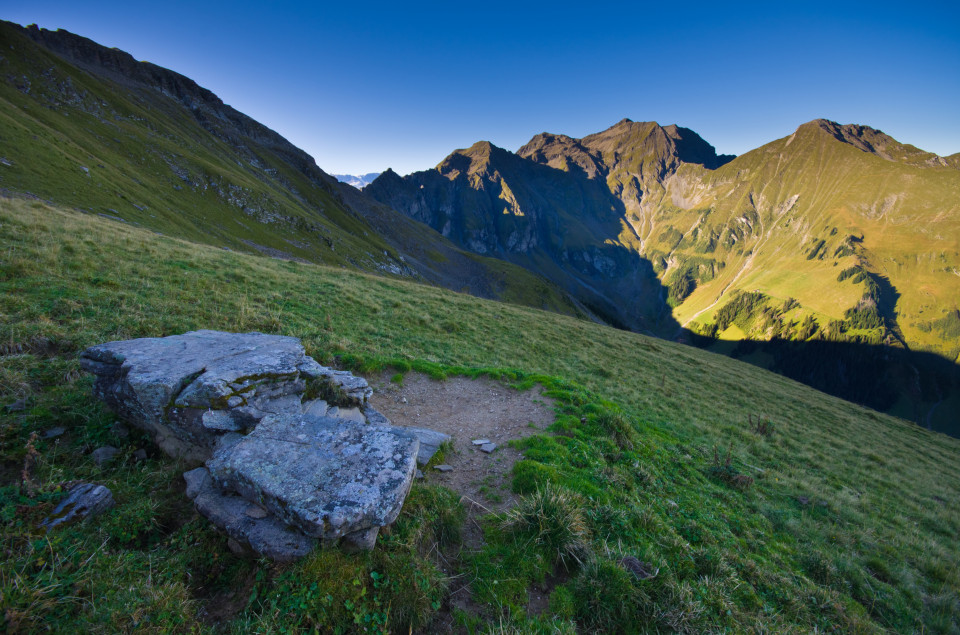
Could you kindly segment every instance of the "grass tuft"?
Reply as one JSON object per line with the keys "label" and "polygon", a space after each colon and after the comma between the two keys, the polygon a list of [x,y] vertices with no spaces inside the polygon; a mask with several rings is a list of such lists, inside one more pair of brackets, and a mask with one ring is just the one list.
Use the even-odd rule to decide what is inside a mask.
{"label": "grass tuft", "polygon": [[567,569],[582,563],[589,553],[590,531],[584,514],[584,501],[578,494],[557,486],[546,484],[531,494],[522,496],[515,507],[506,512],[501,522],[502,529],[532,539],[535,545],[544,550]]}

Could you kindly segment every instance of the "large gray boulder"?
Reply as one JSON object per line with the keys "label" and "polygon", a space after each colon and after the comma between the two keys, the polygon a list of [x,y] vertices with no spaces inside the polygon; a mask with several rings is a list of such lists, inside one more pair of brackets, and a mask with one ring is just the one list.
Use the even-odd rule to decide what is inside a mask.
{"label": "large gray boulder", "polygon": [[235,334],[212,331],[197,331],[176,336],[111,342],[87,349],[80,358],[83,368],[97,375],[94,391],[126,421],[152,434],[158,445],[170,455],[207,466],[184,473],[188,494],[197,510],[244,548],[281,561],[303,556],[317,544],[339,543],[347,549],[372,549],[380,528],[396,520],[419,463],[426,463],[447,436],[429,430],[397,427],[366,403],[372,392],[365,379],[322,366],[308,356],[296,338],[253,333]]}
{"label": "large gray boulder", "polygon": [[203,330],[162,338],[145,338],[105,343],[88,349],[81,355],[81,367],[97,376],[94,392],[128,422],[152,434],[157,444],[170,455],[200,462],[209,456],[223,433],[250,431],[266,414],[297,414],[313,409],[312,388],[322,381],[334,386],[354,405],[363,406],[372,392],[366,381],[349,373],[323,367],[307,355],[297,338],[256,333],[237,334]]}
{"label": "large gray boulder", "polygon": [[207,465],[211,475],[222,489],[235,491],[248,500],[256,502],[285,522],[298,528],[305,534],[329,542],[357,532],[366,531],[393,523],[414,480],[419,442],[411,435],[397,433],[397,428],[369,425],[341,418],[277,415],[264,418],[254,430],[234,445],[217,451]]}

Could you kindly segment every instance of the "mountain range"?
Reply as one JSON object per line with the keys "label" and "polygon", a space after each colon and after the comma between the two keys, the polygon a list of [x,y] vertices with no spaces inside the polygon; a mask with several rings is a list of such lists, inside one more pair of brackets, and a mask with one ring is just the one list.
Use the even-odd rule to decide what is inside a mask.
{"label": "mountain range", "polygon": [[960,345],[960,155],[941,157],[899,142],[875,129],[815,119],[788,135],[738,157],[720,155],[691,129],[624,120],[606,130],[580,139],[542,132],[514,154],[483,141],[451,154],[435,168],[402,178],[388,170],[364,190],[368,195],[428,225],[466,249],[514,262],[555,282],[609,323],[670,338],[678,337],[782,373],[826,391],[938,428],[957,431],[957,363]]}
{"label": "mountain range", "polygon": [[771,369],[826,391],[952,434],[960,434],[960,392],[957,365],[960,343],[960,154],[939,158],[871,128],[815,119],[787,136],[737,157],[722,155],[691,129],[625,119],[606,130],[581,138],[542,132],[514,153],[484,141],[453,152],[435,168],[401,177],[389,169],[360,191],[323,172],[307,154],[183,76],[73,34],[3,23],[0,98],[0,188],[10,195],[37,197],[176,237],[273,257],[349,267],[567,314],[697,345]]}
{"label": "mountain range", "polygon": [[361,190],[372,182],[378,177],[380,173],[368,173],[361,175],[337,174],[332,175],[339,181],[345,183]]}

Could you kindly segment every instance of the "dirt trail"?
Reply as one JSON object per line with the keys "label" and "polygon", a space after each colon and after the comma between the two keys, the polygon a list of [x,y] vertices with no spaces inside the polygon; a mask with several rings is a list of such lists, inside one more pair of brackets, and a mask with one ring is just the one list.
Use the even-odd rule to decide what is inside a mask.
{"label": "dirt trail", "polygon": [[[485,378],[473,379],[458,377],[436,382],[423,374],[406,373],[402,384],[391,383],[389,373],[367,378],[374,390],[371,405],[390,419],[394,425],[425,427],[452,435],[454,451],[446,454],[444,462],[454,469],[448,472],[430,470],[425,475],[427,482],[439,484],[458,492],[466,512],[462,550],[478,550],[482,545],[484,536],[478,519],[489,512],[501,512],[513,506],[515,498],[510,488],[512,467],[522,456],[521,452],[506,445],[510,440],[523,438],[540,432],[554,420],[553,400],[543,395],[539,385],[527,391],[518,391],[500,382]],[[460,575],[456,563],[449,563],[446,573],[452,576],[451,606],[473,614],[483,613],[484,609],[472,601],[468,577]],[[485,438],[498,446],[491,454],[484,453],[471,441]],[[451,620],[442,620],[441,631],[453,629]],[[531,597],[532,603],[541,598]]]}

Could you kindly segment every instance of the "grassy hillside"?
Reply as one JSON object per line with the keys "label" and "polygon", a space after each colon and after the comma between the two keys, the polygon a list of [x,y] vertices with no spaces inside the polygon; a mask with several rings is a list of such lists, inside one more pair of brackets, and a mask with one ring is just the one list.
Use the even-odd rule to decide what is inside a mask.
{"label": "grassy hillside", "polygon": [[[960,442],[821,393],[757,367],[704,351],[549,313],[337,268],[250,256],[186,242],[107,219],[27,201],[0,199],[0,437],[4,563],[0,570],[0,601],[5,629],[108,632],[209,630],[214,620],[228,631],[309,630],[356,632],[431,630],[447,614],[467,632],[681,631],[780,632],[960,632]],[[394,530],[372,553],[350,556],[323,550],[292,566],[237,559],[184,499],[181,467],[156,454],[139,463],[131,455],[143,440],[119,438],[110,430],[115,418],[90,396],[91,378],[79,373],[78,351],[101,340],[179,333],[197,327],[301,336],[313,355],[366,373],[391,363],[400,373],[415,367],[433,374],[489,372],[517,385],[542,380],[559,403],[553,432],[525,440],[513,480],[521,522],[483,521],[483,543],[477,551],[460,551],[458,497],[430,484],[415,487]],[[119,505],[95,522],[44,536],[35,526],[62,495],[61,483],[83,477],[113,489]],[[473,612],[450,608],[450,578],[469,580],[478,605]],[[616,563],[630,554],[660,570],[654,579],[636,580]],[[98,469],[86,453],[108,441],[122,448],[120,460]],[[528,614],[530,589],[549,595],[549,607],[538,616]],[[68,429],[58,441],[33,437],[57,425]],[[770,428],[750,426],[762,412]],[[6,408],[24,398],[24,410]]]}
{"label": "grassy hillside", "polygon": [[0,21],[0,145],[0,188],[117,219],[169,235],[239,251],[341,266],[427,281],[484,297],[516,301],[569,314],[583,313],[561,290],[523,269],[462,251],[433,231],[381,205],[323,173],[309,156],[269,129],[222,103],[217,97],[185,77],[67,32],[39,30]]}

